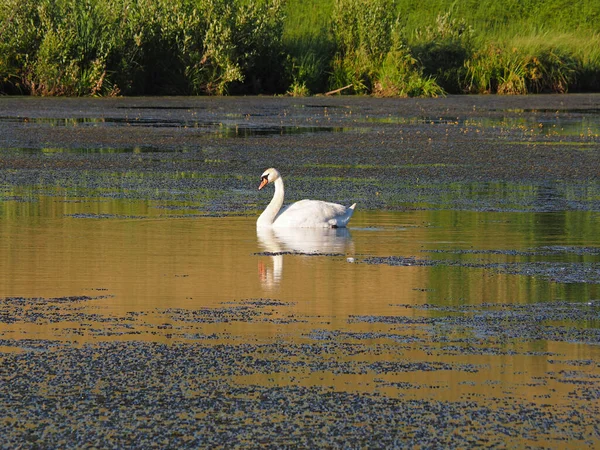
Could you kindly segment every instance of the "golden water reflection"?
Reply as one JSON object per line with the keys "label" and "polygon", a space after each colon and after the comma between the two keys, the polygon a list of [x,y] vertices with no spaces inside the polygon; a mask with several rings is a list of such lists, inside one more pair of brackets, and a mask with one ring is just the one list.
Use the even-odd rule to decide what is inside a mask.
{"label": "golden water reflection", "polygon": [[[220,342],[265,344],[278,343],[295,348],[302,345],[337,344],[353,350],[321,356],[321,360],[346,364],[339,371],[295,366],[286,372],[235,377],[238,383],[329,386],[333,389],[375,392],[411,397],[432,397],[447,400],[472,399],[485,395],[497,398],[518,398],[534,402],[568,403],[572,386],[555,374],[572,369],[569,360],[600,361],[599,346],[580,342],[527,339],[497,341],[495,336],[477,338],[479,350],[471,353],[461,339],[474,337],[460,325],[443,334],[426,320],[440,315],[439,311],[418,307],[499,304],[523,304],[554,301],[581,302],[598,300],[598,285],[555,283],[541,277],[509,274],[467,265],[399,266],[365,263],[366,257],[399,256],[420,258],[453,258],[464,261],[516,261],[525,257],[508,253],[460,254],[426,253],[431,250],[524,250],[554,245],[599,247],[597,216],[583,212],[541,214],[438,211],[377,212],[357,211],[349,230],[255,230],[255,217],[228,217],[180,218],[149,202],[117,200],[63,202],[60,198],[40,197],[36,203],[5,201],[0,204],[0,296],[5,320],[0,323],[1,340],[46,339],[84,344],[105,340],[182,341],[213,345]],[[595,363],[576,368],[584,379],[598,370]],[[567,255],[564,260],[598,261],[598,255]],[[375,370],[379,363],[394,363],[404,369]],[[433,370],[420,369],[414,363],[433,364]],[[598,323],[578,323],[577,327],[598,327]],[[406,321],[376,319],[407,317]],[[15,344],[2,346],[5,352]]]}
{"label": "golden water reflection", "polygon": [[[295,228],[257,228],[257,235],[258,241],[265,255],[271,257],[271,265],[266,265],[263,261],[259,262],[260,279],[263,286],[268,289],[278,286],[282,279],[284,255],[289,254],[305,256],[318,255],[328,256],[353,255],[354,251],[350,232],[347,228],[327,229]],[[348,261],[352,262],[351,256]]]}

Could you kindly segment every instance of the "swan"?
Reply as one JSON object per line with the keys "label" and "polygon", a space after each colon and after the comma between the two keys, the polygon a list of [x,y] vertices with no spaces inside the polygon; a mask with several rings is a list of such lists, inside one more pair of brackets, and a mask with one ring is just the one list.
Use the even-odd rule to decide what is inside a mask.
{"label": "swan", "polygon": [[272,200],[257,220],[257,227],[286,227],[309,228],[332,228],[345,227],[354,212],[356,203],[348,207],[338,204],[316,200],[302,200],[282,208],[284,197],[284,184],[280,173],[275,168],[269,168],[262,175],[259,190],[270,183],[274,183],[275,191]]}

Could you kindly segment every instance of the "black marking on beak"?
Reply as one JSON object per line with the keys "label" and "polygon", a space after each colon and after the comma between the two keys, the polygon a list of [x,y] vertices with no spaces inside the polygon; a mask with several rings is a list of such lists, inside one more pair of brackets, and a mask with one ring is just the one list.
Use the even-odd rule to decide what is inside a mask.
{"label": "black marking on beak", "polygon": [[260,190],[265,186],[267,185],[269,181],[268,180],[268,175],[265,175],[261,177],[261,182],[258,188]]}

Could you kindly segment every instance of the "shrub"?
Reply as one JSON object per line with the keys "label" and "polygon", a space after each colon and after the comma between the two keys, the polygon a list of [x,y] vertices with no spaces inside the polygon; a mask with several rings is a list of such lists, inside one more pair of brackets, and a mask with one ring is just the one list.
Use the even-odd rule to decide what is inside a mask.
{"label": "shrub", "polygon": [[333,61],[330,82],[331,90],[352,84],[355,93],[366,93],[372,90],[375,77],[385,57],[390,50],[392,42],[392,30],[394,25],[393,6],[390,0],[335,0],[332,24],[332,31],[336,45],[337,53]]}
{"label": "shrub", "polygon": [[230,87],[244,93],[283,90],[281,73],[272,68],[283,67],[284,56],[281,50],[283,16],[280,0],[242,3],[223,0],[40,0],[8,0],[0,9],[0,21],[3,38],[0,44],[0,74],[3,86],[14,86],[36,95],[109,95],[121,91],[127,94],[224,94]]}
{"label": "shrub", "polygon": [[387,53],[378,74],[373,93],[378,96],[389,97],[436,97],[445,95],[444,91],[431,76],[423,76],[422,71],[418,66],[415,58],[411,56],[406,47],[400,47]]}
{"label": "shrub", "polygon": [[527,49],[514,47],[510,50],[500,49],[494,46],[489,46],[485,51],[477,53],[473,58],[465,63],[466,72],[465,83],[465,91],[475,93],[520,94],[535,93],[563,93],[577,86],[577,79],[583,72],[582,64],[572,55],[555,47],[541,47]]}
{"label": "shrub", "polygon": [[557,48],[546,48],[541,50],[536,55],[528,57],[526,63],[528,91],[538,93],[564,93],[574,86],[577,72],[581,72],[580,65],[573,56],[566,53]]}
{"label": "shrub", "polygon": [[[286,58],[282,48],[283,25],[283,0],[270,0],[263,2],[250,2],[246,5],[241,5],[235,13],[230,25],[231,31],[231,45],[234,50],[234,58],[241,70],[243,83],[235,87],[237,93],[266,93],[282,92],[287,86],[284,74],[285,62]],[[227,0],[223,0],[227,4],[231,3]]]}
{"label": "shrub", "polygon": [[334,7],[333,18],[333,34],[336,45],[337,53],[333,61],[330,85],[332,89],[352,85],[352,90],[348,93],[370,93],[380,96],[434,96],[443,95],[443,91],[432,77],[423,76],[422,69],[403,41],[399,22],[395,17],[393,3],[387,0],[369,0],[365,2],[354,0],[337,0]]}
{"label": "shrub", "polygon": [[39,17],[37,13],[38,0],[6,0],[0,3],[0,88],[2,92],[17,93],[29,93],[27,74],[31,72],[31,65],[34,61],[41,41]]}
{"label": "shrub", "polygon": [[317,93],[325,91],[328,87],[327,79],[330,73],[331,63],[334,54],[332,42],[327,39],[325,31],[318,34],[302,38],[286,44],[286,50],[288,53],[286,75],[292,86],[304,86],[307,95],[310,93]]}
{"label": "shrub", "polygon": [[[344,93],[433,96],[448,92],[516,94],[600,90],[600,36],[594,26],[600,16],[600,7],[595,3],[560,5],[554,0],[521,3],[485,0],[463,3],[447,0],[26,0],[3,0],[0,4],[0,93],[55,95],[234,94],[281,93],[307,95],[352,85]],[[430,15],[438,13],[434,23]]]}
{"label": "shrub", "polygon": [[468,25],[465,19],[455,19],[451,12],[437,15],[435,24],[416,31],[415,42],[412,46],[413,53],[422,65],[424,74],[436,79],[437,83],[446,90],[453,93],[462,93],[462,81],[465,75],[465,64],[472,55],[472,42],[474,31],[472,27]]}
{"label": "shrub", "polygon": [[42,1],[37,9],[40,24],[41,38],[35,61],[31,65],[31,76],[27,81],[32,94],[49,95],[99,95],[105,92],[104,82],[107,74],[106,62],[111,50],[111,41],[106,39],[110,28],[109,18],[103,9],[107,5],[96,0],[73,1],[64,0],[55,2]]}

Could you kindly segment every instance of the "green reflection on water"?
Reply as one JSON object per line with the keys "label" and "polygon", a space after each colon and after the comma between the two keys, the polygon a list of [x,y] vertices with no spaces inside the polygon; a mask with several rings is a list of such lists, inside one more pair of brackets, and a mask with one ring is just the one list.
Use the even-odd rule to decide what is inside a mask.
{"label": "green reflection on water", "polygon": [[[0,122],[31,124],[52,127],[136,127],[159,128],[173,128],[192,129],[218,137],[227,138],[246,138],[258,136],[281,135],[294,135],[316,133],[335,133],[362,130],[354,127],[330,126],[306,126],[272,125],[264,124],[258,125],[231,120],[234,118],[242,118],[238,115],[225,115],[226,121],[216,121],[162,118],[137,117],[84,117],[64,118],[42,117],[20,117],[6,116],[0,117]],[[53,151],[60,151],[58,148]]]}
{"label": "green reflection on water", "polygon": [[600,119],[593,115],[585,115],[581,117],[540,117],[533,115],[521,117],[511,116],[472,118],[466,119],[458,117],[407,117],[395,116],[372,118],[368,118],[367,121],[376,123],[410,125],[434,125],[453,126],[463,128],[492,128],[501,132],[508,131],[518,131],[535,136],[561,136],[600,137]]}

